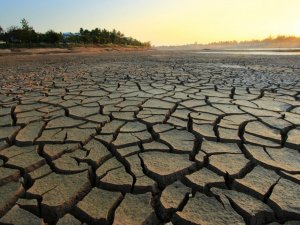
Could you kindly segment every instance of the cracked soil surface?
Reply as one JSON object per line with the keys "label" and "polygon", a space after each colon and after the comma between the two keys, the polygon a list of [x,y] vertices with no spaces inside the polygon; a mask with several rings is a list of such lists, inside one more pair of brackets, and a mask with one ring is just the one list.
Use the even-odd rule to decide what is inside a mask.
{"label": "cracked soil surface", "polygon": [[300,56],[269,56],[207,55],[184,52],[147,51],[135,53],[106,53],[90,55],[53,55],[0,57],[0,224],[76,224],[154,225],[163,224],[250,224],[300,224]]}

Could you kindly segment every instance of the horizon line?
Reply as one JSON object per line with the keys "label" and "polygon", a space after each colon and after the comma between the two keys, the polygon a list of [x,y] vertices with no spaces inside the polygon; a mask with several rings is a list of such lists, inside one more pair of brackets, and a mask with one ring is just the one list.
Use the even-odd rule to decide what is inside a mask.
{"label": "horizon line", "polygon": [[288,38],[292,38],[299,39],[299,43],[300,41],[300,35],[286,34],[278,34],[276,35],[269,35],[268,37],[259,39],[252,38],[252,39],[239,40],[235,39],[218,41],[212,41],[204,43],[198,43],[196,40],[194,43],[176,44],[167,44],[153,45],[156,47],[172,47],[187,46],[198,45],[202,45],[206,46],[207,45],[226,44],[226,43],[231,44],[237,44],[255,42],[260,42],[265,41],[269,39],[271,40],[275,40],[281,37],[286,39]]}

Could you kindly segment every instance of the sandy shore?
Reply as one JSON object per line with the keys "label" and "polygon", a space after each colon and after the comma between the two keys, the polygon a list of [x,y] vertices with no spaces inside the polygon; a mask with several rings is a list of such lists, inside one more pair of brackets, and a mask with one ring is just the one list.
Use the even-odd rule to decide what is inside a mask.
{"label": "sandy shore", "polygon": [[143,51],[148,50],[144,48],[132,47],[73,47],[71,48],[27,48],[5,49],[0,49],[0,57],[6,56],[25,55],[43,55],[56,54],[54,55],[61,54],[95,54],[105,52],[120,52]]}

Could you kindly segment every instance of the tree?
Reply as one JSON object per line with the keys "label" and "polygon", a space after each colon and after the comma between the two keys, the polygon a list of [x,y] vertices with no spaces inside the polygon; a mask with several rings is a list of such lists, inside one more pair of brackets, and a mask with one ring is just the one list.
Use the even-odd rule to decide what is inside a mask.
{"label": "tree", "polygon": [[17,43],[36,43],[38,40],[38,36],[37,34],[32,27],[30,27],[26,19],[22,19],[20,23],[21,23],[21,28],[14,26],[10,27],[6,33],[6,39],[8,42]]}
{"label": "tree", "polygon": [[21,36],[22,30],[20,29],[16,26],[12,26],[8,28],[5,37],[6,35],[6,42],[15,43],[20,43],[21,41]]}
{"label": "tree", "polygon": [[91,43],[92,41],[91,34],[90,36],[90,31],[86,29],[85,30],[81,29],[80,32],[81,36],[80,37],[81,42],[86,43]]}
{"label": "tree", "polygon": [[23,18],[20,23],[21,23],[22,30],[28,30],[26,31],[33,30],[33,28],[29,26],[29,22],[24,18]]}
{"label": "tree", "polygon": [[32,43],[37,41],[37,35],[35,31],[32,27],[29,26],[29,22],[24,18],[23,18],[20,23],[21,23],[21,31],[22,29],[20,40],[23,42],[28,43]]}
{"label": "tree", "polygon": [[84,30],[83,28],[80,28],[80,32],[79,30],[80,34],[83,34]]}
{"label": "tree", "polygon": [[149,48],[151,47],[151,42],[144,42],[143,45],[144,47]]}
{"label": "tree", "polygon": [[52,30],[47,31],[44,35],[44,40],[46,43],[50,43],[54,44],[57,43],[62,40],[62,34],[60,33],[58,33]]}
{"label": "tree", "polygon": [[4,40],[5,38],[4,31],[2,27],[0,25],[0,40]]}

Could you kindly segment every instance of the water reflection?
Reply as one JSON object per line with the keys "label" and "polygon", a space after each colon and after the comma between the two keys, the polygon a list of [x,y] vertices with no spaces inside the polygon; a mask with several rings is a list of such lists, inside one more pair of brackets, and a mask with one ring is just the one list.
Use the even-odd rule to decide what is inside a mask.
{"label": "water reflection", "polygon": [[254,50],[250,49],[244,50],[208,50],[198,51],[195,53],[206,54],[226,54],[253,55],[279,55],[277,56],[285,55],[289,56],[289,55],[293,56],[294,55],[300,55],[300,49],[296,48],[298,49],[258,49]]}

